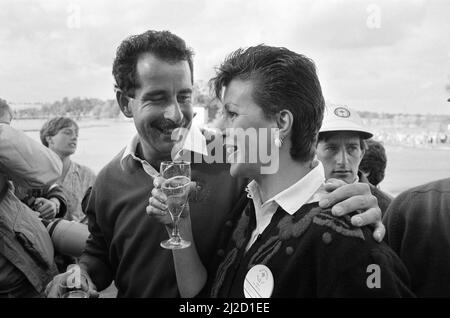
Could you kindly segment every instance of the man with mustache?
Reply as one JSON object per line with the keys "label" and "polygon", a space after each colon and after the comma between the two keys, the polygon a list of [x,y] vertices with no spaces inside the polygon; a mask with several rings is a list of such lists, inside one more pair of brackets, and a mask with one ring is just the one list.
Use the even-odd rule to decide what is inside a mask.
{"label": "man with mustache", "polygon": [[[205,155],[206,142],[200,131],[191,125],[193,114],[192,103],[193,69],[192,52],[181,38],[167,31],[150,31],[129,37],[118,48],[113,67],[113,73],[116,83],[116,98],[124,115],[133,119],[138,133],[126,148],[113,159],[99,174],[92,190],[86,213],[89,219],[90,237],[80,261],[81,270],[89,277],[89,293],[94,297],[114,280],[118,290],[118,297],[179,297],[171,251],[160,248],[160,242],[169,236],[164,227],[156,220],[148,217],[145,213],[151,191],[154,187],[153,182],[158,173],[160,162],[178,158],[170,156],[176,143],[171,139],[175,127],[190,128],[189,133],[204,141],[188,145],[184,144],[178,155],[199,153]],[[245,184],[245,180],[230,178],[228,165],[217,163],[209,164],[196,162],[191,164],[192,178],[196,186],[190,197],[190,207],[193,231],[196,238],[198,254],[206,265],[217,251],[218,233],[229,225],[230,212]],[[340,200],[343,212],[348,213],[359,209],[368,210],[359,216],[365,224],[374,223],[378,225],[375,234],[379,239],[383,237],[384,228],[380,224],[380,213],[374,198],[365,184],[342,186],[327,197],[329,207]],[[48,297],[58,297],[58,282],[68,275],[62,274],[56,277],[47,289]],[[367,200],[362,201],[351,198],[355,193]],[[328,189],[335,189],[337,184],[330,184]]]}
{"label": "man with mustache", "polygon": [[324,119],[319,134],[316,153],[318,158],[324,165],[326,179],[333,178],[340,179],[349,184],[357,182],[362,182],[368,184],[372,193],[376,197],[383,215],[392,200],[391,196],[385,193],[370,183],[363,173],[359,171],[359,165],[365,153],[366,148],[366,144],[365,140],[371,138],[373,135],[363,124],[361,119],[355,110],[349,108],[344,106],[328,106],[325,110]]}

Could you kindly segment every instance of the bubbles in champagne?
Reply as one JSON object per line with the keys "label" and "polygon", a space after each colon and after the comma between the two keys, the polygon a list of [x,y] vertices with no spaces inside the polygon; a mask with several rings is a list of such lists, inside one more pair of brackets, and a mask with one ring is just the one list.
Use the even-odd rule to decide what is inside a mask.
{"label": "bubbles in champagne", "polygon": [[170,213],[175,217],[179,216],[183,210],[187,201],[188,195],[188,189],[190,181],[189,177],[181,176],[177,176],[167,180],[163,183],[162,188],[163,193],[167,196],[167,202],[168,208]]}

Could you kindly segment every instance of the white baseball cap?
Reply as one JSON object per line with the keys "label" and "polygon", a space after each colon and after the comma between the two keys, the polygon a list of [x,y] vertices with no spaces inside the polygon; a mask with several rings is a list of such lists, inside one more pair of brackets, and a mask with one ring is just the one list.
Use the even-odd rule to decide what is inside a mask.
{"label": "white baseball cap", "polygon": [[325,132],[340,131],[351,131],[358,132],[363,139],[367,139],[372,137],[373,133],[365,127],[363,123],[361,118],[356,111],[346,106],[336,105],[331,106],[326,106],[325,109],[324,117],[321,128],[319,133]]}

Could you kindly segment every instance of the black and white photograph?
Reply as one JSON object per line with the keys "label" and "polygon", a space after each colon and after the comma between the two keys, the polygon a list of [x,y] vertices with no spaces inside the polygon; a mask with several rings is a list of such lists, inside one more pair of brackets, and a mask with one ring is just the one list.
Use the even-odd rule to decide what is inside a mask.
{"label": "black and white photograph", "polygon": [[171,299],[160,307],[175,315],[189,313],[202,317],[254,313],[276,313],[276,299],[347,298],[450,298],[450,1],[442,0],[93,0],[0,0],[0,298],[92,298],[81,303],[99,302],[103,298]]}

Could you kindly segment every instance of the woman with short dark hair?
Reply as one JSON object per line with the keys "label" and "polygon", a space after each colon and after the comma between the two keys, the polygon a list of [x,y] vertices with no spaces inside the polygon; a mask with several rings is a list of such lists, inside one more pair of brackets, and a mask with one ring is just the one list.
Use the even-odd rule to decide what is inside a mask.
{"label": "woman with short dark hair", "polygon": [[[230,174],[235,177],[242,177],[252,180],[231,213],[219,241],[216,260],[200,260],[193,247],[173,251],[174,260],[180,294],[184,297],[199,295],[224,298],[249,297],[398,297],[413,296],[408,288],[409,277],[405,267],[393,251],[384,243],[376,243],[367,227],[358,228],[352,225],[349,217],[339,217],[332,215],[330,209],[321,208],[318,203],[324,192],[324,170],[322,164],[314,158],[317,135],[321,126],[324,110],[324,100],[314,64],[310,59],[287,49],[261,45],[245,49],[240,49],[231,54],[220,67],[213,83],[217,97],[223,101],[227,134],[232,136],[229,148]],[[269,165],[260,157],[255,161],[251,159],[255,151],[260,155],[260,148],[269,149],[266,154],[272,154],[270,165],[279,168],[269,172],[265,168]],[[193,241],[189,217],[185,217],[180,226],[183,238]],[[164,195],[160,193],[153,197],[161,200],[158,206],[163,209]],[[147,207],[147,212],[153,213],[154,200],[150,200],[151,207]],[[236,130],[250,137],[243,138],[235,134]]]}

